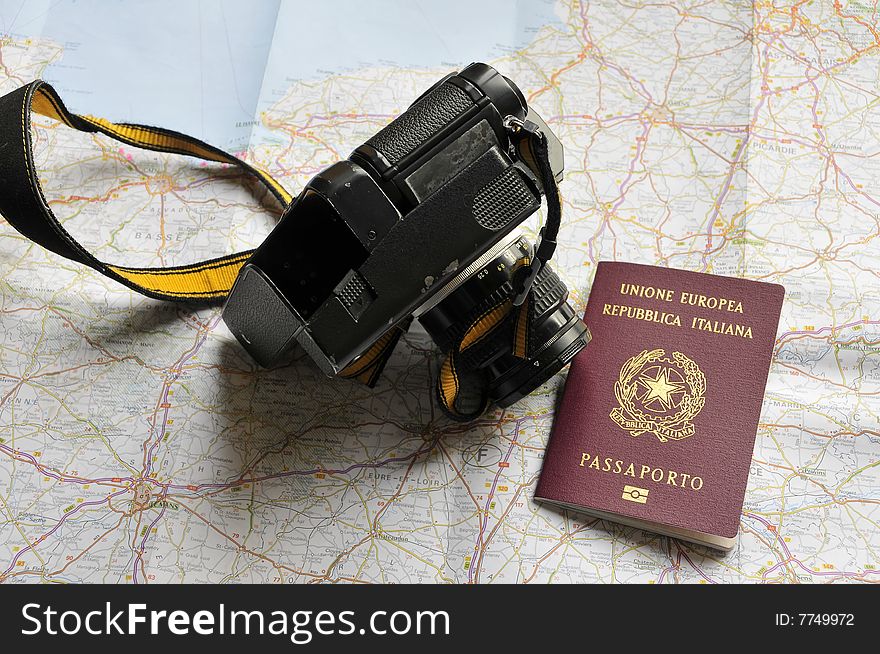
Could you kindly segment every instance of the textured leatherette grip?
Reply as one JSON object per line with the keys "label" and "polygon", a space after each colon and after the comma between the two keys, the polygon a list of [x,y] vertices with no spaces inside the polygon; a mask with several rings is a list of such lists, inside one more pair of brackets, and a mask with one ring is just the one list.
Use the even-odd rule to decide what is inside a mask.
{"label": "textured leatherette grip", "polygon": [[472,210],[476,221],[484,228],[494,231],[506,226],[524,210],[534,203],[534,195],[525,184],[522,178],[522,174],[517,168],[512,166],[479,191],[474,199]]}
{"label": "textured leatherette grip", "polygon": [[405,112],[367,141],[367,145],[376,149],[393,165],[418,148],[434,135],[474,104],[465,91],[448,82],[437,87],[415,103]]}

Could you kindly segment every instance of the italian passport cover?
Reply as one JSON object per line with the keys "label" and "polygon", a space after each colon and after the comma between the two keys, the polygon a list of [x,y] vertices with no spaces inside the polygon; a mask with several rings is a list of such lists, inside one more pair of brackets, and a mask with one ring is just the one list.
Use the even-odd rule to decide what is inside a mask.
{"label": "italian passport cover", "polygon": [[761,282],[630,263],[600,262],[584,316],[593,340],[572,362],[534,498],[599,517],[722,549],[734,547],[783,297],[784,287]]}

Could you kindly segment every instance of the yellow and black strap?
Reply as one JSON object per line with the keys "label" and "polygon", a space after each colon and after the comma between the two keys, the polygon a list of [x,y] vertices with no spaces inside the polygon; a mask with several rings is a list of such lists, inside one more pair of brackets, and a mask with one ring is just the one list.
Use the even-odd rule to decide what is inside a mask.
{"label": "yellow and black strap", "polygon": [[507,299],[493,306],[480,315],[470,324],[461,337],[449,352],[441,365],[436,387],[436,392],[439,403],[446,414],[455,419],[465,421],[473,419],[483,413],[489,401],[487,386],[480,373],[468,369],[460,361],[469,349],[477,346],[494,333],[509,319],[514,308],[511,299]]}
{"label": "yellow and black strap", "polygon": [[366,352],[338,373],[339,377],[355,379],[372,388],[376,383],[387,362],[394,350],[399,340],[408,330],[412,322],[412,316],[394,326],[372,344]]}
{"label": "yellow and black strap", "polygon": [[120,142],[143,149],[191,156],[235,166],[264,185],[284,207],[293,197],[270,175],[223,151],[194,138],[166,129],[142,125],[113,123],[103,119],[69,112],[54,89],[45,82],[35,81],[0,98],[0,201],[0,213],[18,231],[36,243],[62,256],[87,266],[149,297],[165,300],[212,301],[224,299],[230,290],[240,268],[252,252],[247,251],[183,266],[160,268],[131,268],[100,261],[79,244],[64,228],[53,214],[41,188],[34,160],[30,126],[32,112],[55,119],[76,130],[92,133],[100,132]]}

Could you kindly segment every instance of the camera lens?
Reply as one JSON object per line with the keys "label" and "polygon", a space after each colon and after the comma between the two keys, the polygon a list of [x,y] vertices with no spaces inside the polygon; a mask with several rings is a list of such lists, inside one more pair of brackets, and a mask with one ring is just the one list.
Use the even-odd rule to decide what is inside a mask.
{"label": "camera lens", "polygon": [[[569,363],[590,341],[589,331],[566,300],[568,292],[563,282],[549,266],[544,266],[535,281],[528,311],[528,326],[525,347],[526,356],[514,354],[513,346],[517,333],[516,311],[511,311],[503,321],[488,334],[472,342],[457,355],[458,365],[463,372],[481,374],[490,400],[502,407],[509,406],[530,393]],[[458,347],[468,330],[487,313],[513,299],[514,293],[514,276],[523,261],[531,257],[532,247],[525,238],[519,237],[492,250],[454,279],[439,294],[441,299],[419,316],[419,320],[436,344],[445,352]]]}

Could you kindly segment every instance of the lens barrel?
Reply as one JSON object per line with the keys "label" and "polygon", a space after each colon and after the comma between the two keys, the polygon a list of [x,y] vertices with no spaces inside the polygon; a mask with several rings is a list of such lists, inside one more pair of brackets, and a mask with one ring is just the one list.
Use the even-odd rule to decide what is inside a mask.
{"label": "lens barrel", "polygon": [[[567,365],[589,342],[589,331],[567,301],[568,290],[550,266],[544,266],[533,285],[528,316],[529,324],[525,358],[513,354],[515,331],[514,312],[489,334],[457,354],[458,365],[464,370],[482,372],[487,386],[489,399],[500,407],[507,407],[530,393]],[[531,256],[532,247],[525,238],[520,237],[491,261],[464,280],[440,302],[418,318],[420,322],[437,345],[445,352],[456,348],[470,327],[487,312],[514,297],[514,275],[519,261]]]}

